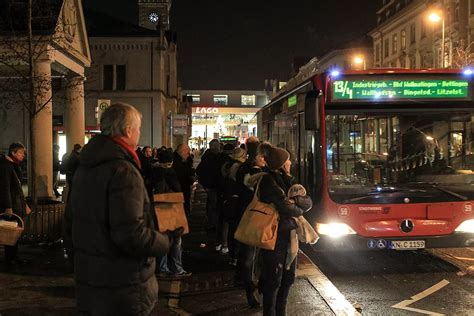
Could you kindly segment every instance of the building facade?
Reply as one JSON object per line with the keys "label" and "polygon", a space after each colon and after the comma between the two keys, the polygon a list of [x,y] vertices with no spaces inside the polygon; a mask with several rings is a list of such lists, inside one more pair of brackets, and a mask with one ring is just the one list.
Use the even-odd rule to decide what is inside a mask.
{"label": "building facade", "polygon": [[[0,13],[9,12],[0,16],[0,151],[6,150],[11,142],[21,142],[26,145],[28,154],[28,172],[29,188],[35,188],[36,197],[51,197],[53,189],[53,145],[57,140],[53,131],[55,125],[59,125],[68,135],[68,141],[63,143],[63,151],[71,150],[75,143],[84,144],[84,89],[85,71],[92,64],[82,5],[80,0],[60,0],[44,2],[33,2],[33,15],[31,19],[33,54],[29,54],[27,41],[24,36],[28,22],[26,15],[27,1],[0,1]],[[34,88],[31,96],[28,89],[30,82]],[[31,65],[32,72],[28,71]]]}
{"label": "building facade", "polygon": [[[460,51],[468,50],[473,39],[471,34],[474,27],[474,0],[383,0],[383,6],[377,13],[377,27],[369,33],[373,40],[374,66],[379,67],[424,68],[435,68],[450,67],[460,67],[457,57]],[[429,15],[434,13],[439,16],[438,20],[430,21]],[[444,51],[442,48],[443,30],[444,28]]]}
{"label": "building facade", "polygon": [[144,1],[138,0],[139,13],[137,25],[121,21],[101,13],[87,11],[86,16],[92,60],[92,65],[88,74],[86,85],[86,130],[92,134],[98,131],[98,118],[102,109],[116,102],[125,102],[133,105],[143,114],[140,145],[163,146],[175,146],[176,142],[172,137],[171,120],[178,110],[179,91],[178,87],[176,58],[177,52],[176,34],[169,30],[169,12],[171,5],[171,1]]}
{"label": "building facade", "polygon": [[257,130],[257,121],[256,114],[259,109],[269,102],[269,93],[265,91],[233,90],[183,90],[183,99],[188,101],[189,114],[191,117],[191,124],[189,141],[189,145],[194,148],[203,148],[207,147],[208,142],[214,138],[231,137],[235,137],[237,141],[244,142],[249,136],[256,136]]}

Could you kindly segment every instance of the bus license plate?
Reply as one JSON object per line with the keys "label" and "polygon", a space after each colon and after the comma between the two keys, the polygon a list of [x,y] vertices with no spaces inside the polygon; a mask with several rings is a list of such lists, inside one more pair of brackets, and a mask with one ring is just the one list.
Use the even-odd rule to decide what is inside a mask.
{"label": "bus license plate", "polygon": [[403,250],[420,249],[424,249],[425,247],[425,241],[423,240],[408,240],[404,241],[391,241],[391,248],[397,250]]}

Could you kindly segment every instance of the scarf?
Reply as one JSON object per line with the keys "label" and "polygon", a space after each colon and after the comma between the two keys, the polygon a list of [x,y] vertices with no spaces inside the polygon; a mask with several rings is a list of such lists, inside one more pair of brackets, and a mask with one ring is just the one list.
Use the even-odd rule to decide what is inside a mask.
{"label": "scarf", "polygon": [[125,151],[131,155],[135,163],[140,170],[141,170],[141,163],[139,159],[137,154],[133,148],[129,145],[121,138],[118,136],[114,136],[110,138],[113,141],[123,148]]}

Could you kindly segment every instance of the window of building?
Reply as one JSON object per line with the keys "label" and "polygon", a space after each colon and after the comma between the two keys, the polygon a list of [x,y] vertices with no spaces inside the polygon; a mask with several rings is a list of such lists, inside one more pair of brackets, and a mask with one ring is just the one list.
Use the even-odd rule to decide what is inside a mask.
{"label": "window of building", "polygon": [[103,89],[106,90],[113,90],[113,85],[114,69],[114,65],[104,65],[103,68]]}
{"label": "window of building", "polygon": [[423,20],[421,23],[421,38],[425,38],[426,36],[426,24]]}
{"label": "window of building", "polygon": [[410,43],[412,44],[416,42],[416,24],[414,23],[410,25]]}
{"label": "window of building", "polygon": [[376,62],[379,62],[380,60],[380,44],[376,44],[375,47],[375,58]]}
{"label": "window of building", "polygon": [[213,100],[215,104],[226,105],[228,104],[228,96],[226,95],[214,95],[213,98]]}
{"label": "window of building", "polygon": [[242,95],[241,98],[241,105],[256,105],[256,95]]}
{"label": "window of building", "polygon": [[398,49],[398,35],[396,34],[395,33],[392,37],[392,52],[393,54],[397,53]]}
{"label": "window of building", "polygon": [[401,49],[405,49],[406,47],[406,32],[404,28],[401,32]]}
{"label": "window of building", "polygon": [[389,40],[388,38],[384,40],[384,57],[388,57],[389,55]]}
{"label": "window of building", "polygon": [[189,97],[190,95],[192,99],[192,103],[197,104],[201,103],[200,102],[200,95],[198,94],[190,94]]}
{"label": "window of building", "polygon": [[116,90],[125,90],[126,84],[126,66],[124,65],[116,65]]}
{"label": "window of building", "polygon": [[473,14],[474,14],[474,0],[470,0],[470,13]]}
{"label": "window of building", "polygon": [[459,2],[458,0],[455,4],[454,17],[454,21],[457,22],[459,21]]}

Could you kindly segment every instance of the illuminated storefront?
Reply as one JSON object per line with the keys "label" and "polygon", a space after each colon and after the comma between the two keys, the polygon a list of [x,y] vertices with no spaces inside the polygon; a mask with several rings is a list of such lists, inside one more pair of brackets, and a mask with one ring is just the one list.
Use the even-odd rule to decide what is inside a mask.
{"label": "illuminated storefront", "polygon": [[197,104],[192,106],[192,133],[189,141],[189,145],[194,148],[199,148],[206,147],[208,142],[214,138],[221,138],[224,136],[232,136],[237,137],[242,144],[248,137],[257,135],[257,119],[256,114],[260,107],[233,107],[213,105],[212,106],[198,105]]}

